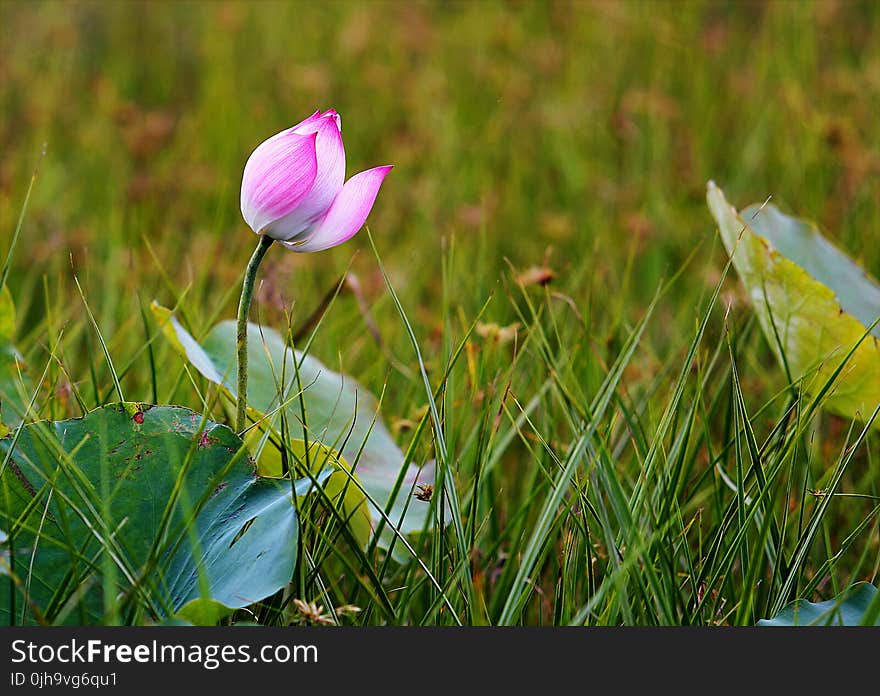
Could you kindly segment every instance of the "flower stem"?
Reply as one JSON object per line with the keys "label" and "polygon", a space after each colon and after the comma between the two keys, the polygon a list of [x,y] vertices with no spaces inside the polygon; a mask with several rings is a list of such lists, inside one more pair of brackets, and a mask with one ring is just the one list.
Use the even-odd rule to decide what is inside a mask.
{"label": "flower stem", "polygon": [[246,426],[247,386],[248,378],[248,342],[247,329],[248,317],[258,268],[267,250],[274,240],[266,235],[261,235],[259,243],[246,268],[238,310],[237,336],[237,411],[235,429],[237,433],[241,434]]}

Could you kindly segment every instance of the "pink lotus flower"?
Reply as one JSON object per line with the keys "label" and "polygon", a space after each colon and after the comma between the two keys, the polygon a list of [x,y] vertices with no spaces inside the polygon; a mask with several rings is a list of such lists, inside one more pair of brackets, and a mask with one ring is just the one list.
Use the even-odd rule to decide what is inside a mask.
{"label": "pink lotus flower", "polygon": [[293,251],[302,252],[320,251],[343,243],[359,231],[368,216],[382,183],[392,166],[381,166],[364,171],[345,181],[345,154],[341,133],[341,118],[333,109],[323,112],[318,111],[300,123],[271,137],[256,148],[245,165],[241,191],[241,211],[246,222],[254,231],[279,241]]}

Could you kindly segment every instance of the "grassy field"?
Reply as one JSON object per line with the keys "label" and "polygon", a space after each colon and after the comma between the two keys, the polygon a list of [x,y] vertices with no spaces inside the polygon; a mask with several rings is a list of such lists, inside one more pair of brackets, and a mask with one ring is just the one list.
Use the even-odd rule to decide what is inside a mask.
{"label": "grassy field", "polygon": [[[847,420],[819,412],[794,426],[787,384],[733,271],[723,278],[727,257],[705,202],[706,182],[714,179],[737,207],[768,199],[787,212],[812,219],[871,273],[880,276],[880,6],[872,2],[699,2],[33,3],[4,1],[1,6],[0,249],[9,249],[33,173],[37,172],[6,281],[18,310],[17,346],[40,389],[33,418],[71,418],[117,397],[86,301],[129,399],[201,408],[205,384],[182,379],[184,364],[145,314],[151,300],[174,307],[197,338],[221,318],[234,318],[243,270],[256,240],[238,211],[242,165],[257,143],[320,108],[341,112],[349,172],[394,163],[369,219],[370,234],[418,344],[421,363],[365,233],[328,252],[301,255],[270,249],[252,316],[278,329],[302,327],[345,272],[355,279],[330,303],[309,352],[382,396],[382,416],[417,465],[433,458],[454,480],[458,498],[450,513],[462,521],[413,540],[424,565],[395,563],[322,538],[319,518],[303,519],[303,545],[314,565],[300,564],[290,591],[236,617],[273,623],[299,620],[291,600],[361,608],[343,623],[455,624],[752,624],[796,598],[825,599],[880,572],[880,439]],[[432,417],[420,367],[431,382],[437,418]]]}

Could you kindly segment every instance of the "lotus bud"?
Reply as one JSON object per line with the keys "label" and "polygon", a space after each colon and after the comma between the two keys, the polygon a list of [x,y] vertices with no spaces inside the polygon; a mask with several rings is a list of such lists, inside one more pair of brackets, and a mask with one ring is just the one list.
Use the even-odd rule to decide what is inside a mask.
{"label": "lotus bud", "polygon": [[393,166],[387,165],[366,170],[345,181],[345,152],[341,134],[341,118],[333,109],[324,112],[318,111],[300,123],[271,137],[259,145],[250,156],[245,166],[241,190],[241,209],[244,219],[255,233],[268,236],[296,252],[314,252],[337,246],[355,235],[364,224],[384,179]]}

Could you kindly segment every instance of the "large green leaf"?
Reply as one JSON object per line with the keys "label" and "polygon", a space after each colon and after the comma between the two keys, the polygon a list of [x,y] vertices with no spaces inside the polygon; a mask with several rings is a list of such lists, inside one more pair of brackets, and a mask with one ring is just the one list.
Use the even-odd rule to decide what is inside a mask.
{"label": "large green leaf", "polygon": [[[872,604],[878,602],[878,589],[869,583],[860,583],[850,587],[832,600],[819,603],[812,603],[801,600],[796,601],[788,605],[776,616],[771,619],[760,620],[757,625],[768,626],[857,626],[865,624],[869,608],[873,609]],[[868,625],[880,626],[879,612],[872,611],[873,619],[867,619]]]}
{"label": "large green leaf", "polygon": [[[722,191],[710,181],[707,194],[708,205],[718,224],[723,242],[748,293],[762,328],[780,363],[787,364],[793,380],[802,380],[807,394],[819,392],[845,360],[843,368],[823,403],[829,411],[866,421],[880,403],[880,326],[874,325],[880,316],[880,285],[846,255],[825,239],[813,224],[785,215],[772,205],[751,206],[740,213],[726,201]],[[880,428],[880,418],[873,425]]]}
{"label": "large green leaf", "polygon": [[[13,574],[0,580],[0,623],[67,622],[84,624],[108,619],[107,597],[116,597],[117,620],[136,620],[135,606],[160,619],[203,597],[230,608],[245,606],[275,593],[290,581],[297,557],[298,529],[290,482],[258,477],[240,438],[227,427],[212,422],[188,409],[170,406],[151,407],[128,403],[99,408],[82,418],[54,423],[41,421],[23,426],[16,442],[12,435],[0,440],[0,526],[7,534]],[[15,616],[9,613],[14,600]]]}
{"label": "large green leaf", "polygon": [[21,423],[33,388],[26,374],[22,369],[22,359],[13,342],[15,330],[15,306],[7,285],[0,288],[0,436],[6,431],[3,426],[14,427]]}
{"label": "large green leaf", "polygon": [[[276,331],[248,324],[249,370],[248,393],[249,416],[258,421],[279,428],[282,402],[291,437],[303,438],[302,412],[296,378],[298,370],[306,416],[305,438],[339,450],[365,491],[376,504],[370,506],[374,524],[380,517],[377,506],[383,509],[397,529],[403,534],[423,531],[427,526],[429,505],[413,497],[412,493],[421,485],[433,485],[435,473],[433,462],[421,467],[405,466],[404,456],[378,415],[376,398],[352,378],[332,370],[312,356],[292,351]],[[170,311],[153,303],[153,311],[165,334],[177,349],[207,379],[221,386],[230,404],[236,393],[236,327],[233,321],[224,321],[214,327],[199,343],[183,328]],[[399,477],[402,481],[397,494],[393,495]],[[389,537],[384,535],[381,541],[387,545]]]}

